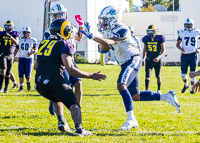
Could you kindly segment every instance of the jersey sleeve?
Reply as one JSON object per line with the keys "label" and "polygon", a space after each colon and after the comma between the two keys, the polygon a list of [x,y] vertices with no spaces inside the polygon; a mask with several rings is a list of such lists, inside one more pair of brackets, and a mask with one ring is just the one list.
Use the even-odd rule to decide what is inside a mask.
{"label": "jersey sleeve", "polygon": [[160,42],[163,43],[165,42],[165,38],[162,34],[160,37]]}
{"label": "jersey sleeve", "polygon": [[17,44],[16,49],[19,49],[19,45],[18,46]]}
{"label": "jersey sleeve", "polygon": [[18,37],[19,39],[20,35],[19,32],[15,31],[14,30],[11,34],[11,36],[15,37],[14,38]]}
{"label": "jersey sleeve", "polygon": [[74,53],[74,49],[72,45],[68,42],[64,40],[65,41],[60,42],[61,45],[59,47],[59,51],[60,55],[64,54],[64,53],[72,56]]}
{"label": "jersey sleeve", "polygon": [[183,39],[183,34],[184,30],[182,29],[177,31],[178,38],[177,40],[178,42],[178,39],[181,40]]}
{"label": "jersey sleeve", "polygon": [[112,33],[114,36],[115,37],[120,38],[118,39],[122,39],[126,38],[128,31],[129,30],[123,27],[119,27],[119,28],[113,30]]}
{"label": "jersey sleeve", "polygon": [[37,39],[35,38],[33,38],[33,48],[36,48],[37,46]]}
{"label": "jersey sleeve", "polygon": [[142,42],[145,44],[146,44],[147,36],[145,36],[142,38]]}

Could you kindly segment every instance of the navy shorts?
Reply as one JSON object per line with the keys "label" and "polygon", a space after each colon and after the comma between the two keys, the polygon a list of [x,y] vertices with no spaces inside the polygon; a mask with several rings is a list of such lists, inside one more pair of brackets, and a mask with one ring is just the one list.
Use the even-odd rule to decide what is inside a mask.
{"label": "navy shorts", "polygon": [[19,58],[18,65],[19,78],[23,78],[24,73],[26,78],[30,78],[31,76],[32,67],[32,63],[33,59],[32,58],[28,59],[24,58]]}
{"label": "navy shorts", "polygon": [[154,68],[155,70],[155,74],[156,78],[160,78],[161,71],[162,67],[162,63],[161,59],[156,63],[152,60],[154,59],[146,58],[145,63],[145,70],[146,76],[144,77],[150,77],[152,69]]}
{"label": "navy shorts", "polygon": [[128,86],[127,87],[131,95],[132,96],[139,92],[139,83],[138,74],[141,68],[142,62],[140,57],[138,56],[133,56],[132,58],[125,63],[121,65],[121,71],[118,78],[117,83],[123,83]]}
{"label": "navy shorts", "polygon": [[190,71],[196,71],[198,64],[198,58],[197,53],[193,53],[191,54],[182,54],[181,57],[181,73],[183,74],[187,74],[188,66],[190,66]]}

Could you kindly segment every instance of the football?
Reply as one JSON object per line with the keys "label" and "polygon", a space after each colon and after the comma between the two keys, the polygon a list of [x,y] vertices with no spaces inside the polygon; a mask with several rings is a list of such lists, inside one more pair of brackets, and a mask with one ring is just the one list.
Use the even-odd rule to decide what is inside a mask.
{"label": "football", "polygon": [[100,44],[99,48],[101,49],[99,50],[105,51],[109,51],[110,49],[110,47],[106,45]]}

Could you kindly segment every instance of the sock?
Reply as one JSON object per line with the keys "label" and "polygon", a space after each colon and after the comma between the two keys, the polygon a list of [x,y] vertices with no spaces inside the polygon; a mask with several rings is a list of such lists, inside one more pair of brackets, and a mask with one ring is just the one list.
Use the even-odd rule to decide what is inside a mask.
{"label": "sock", "polygon": [[155,93],[151,91],[141,91],[140,94],[140,101],[147,101],[160,100],[160,93]]}
{"label": "sock", "polygon": [[193,86],[192,84],[191,87],[191,91],[193,91],[193,88],[192,90]]}
{"label": "sock", "polygon": [[188,82],[187,81],[186,83],[183,84],[187,87],[189,86]]}
{"label": "sock", "polygon": [[5,77],[5,89],[8,89],[9,81],[10,78],[9,77]]}
{"label": "sock", "polygon": [[30,86],[30,82],[27,82],[27,85]]}
{"label": "sock", "polygon": [[158,83],[157,81],[158,89],[158,90],[162,90],[160,89],[161,87],[161,83]]}
{"label": "sock", "polygon": [[131,120],[135,117],[134,116],[133,110],[129,111],[127,113],[127,120]]}
{"label": "sock", "polygon": [[122,95],[123,100],[126,110],[126,112],[133,110],[132,99],[132,98],[128,90],[129,89],[125,89],[121,91],[120,90],[121,97]]}
{"label": "sock", "polygon": [[62,122],[66,123],[66,119],[65,119],[64,115],[57,115],[58,121],[62,121]]}
{"label": "sock", "polygon": [[165,101],[166,101],[166,94],[161,94],[160,96],[160,100]]}
{"label": "sock", "polygon": [[76,125],[75,123],[75,128],[78,129],[82,129],[82,124],[81,123],[77,123]]}
{"label": "sock", "polygon": [[147,91],[149,88],[149,86],[150,80],[146,80],[145,78],[145,87]]}
{"label": "sock", "polygon": [[20,84],[20,86],[24,86],[24,82],[23,84]]}
{"label": "sock", "polygon": [[17,84],[17,81],[14,81],[13,84]]}
{"label": "sock", "polygon": [[0,91],[2,89],[3,83],[5,76],[6,75],[0,75]]}

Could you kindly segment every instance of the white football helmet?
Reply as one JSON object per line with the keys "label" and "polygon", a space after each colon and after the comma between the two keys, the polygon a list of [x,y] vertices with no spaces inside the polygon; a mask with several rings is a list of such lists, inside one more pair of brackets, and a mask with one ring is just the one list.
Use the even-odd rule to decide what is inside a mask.
{"label": "white football helmet", "polygon": [[98,18],[99,21],[98,24],[99,31],[104,31],[102,30],[109,31],[115,27],[117,23],[119,23],[121,20],[121,13],[119,9],[118,9],[114,6],[108,6],[104,8],[101,12]]}
{"label": "white football helmet", "polygon": [[130,26],[129,25],[130,32],[131,30],[131,35],[134,36],[135,32],[134,28]]}
{"label": "white football helmet", "polygon": [[67,10],[64,6],[60,4],[57,4],[53,6],[50,11],[50,14],[54,20],[58,18],[66,18],[67,20],[67,15],[68,11]]}
{"label": "white football helmet", "polygon": [[23,30],[21,30],[24,38],[29,38],[31,35],[32,31],[30,27],[28,26],[26,26],[21,29]]}
{"label": "white football helmet", "polygon": [[194,23],[195,23],[193,19],[189,18],[187,18],[184,23],[184,29],[190,31],[193,29],[194,29]]}

